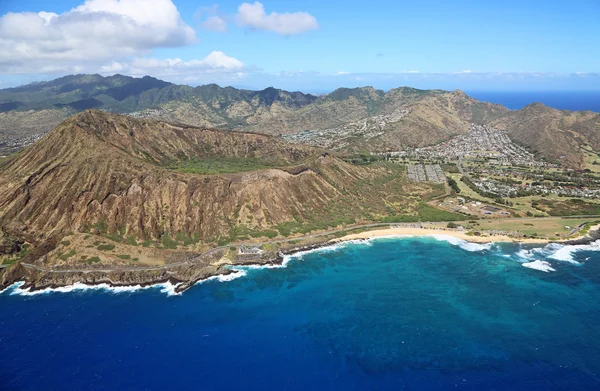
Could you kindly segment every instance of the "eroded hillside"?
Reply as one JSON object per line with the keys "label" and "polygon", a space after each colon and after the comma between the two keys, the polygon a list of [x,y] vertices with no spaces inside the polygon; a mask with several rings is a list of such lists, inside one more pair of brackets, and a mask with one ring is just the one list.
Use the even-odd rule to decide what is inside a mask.
{"label": "eroded hillside", "polygon": [[[0,165],[0,223],[13,235],[26,235],[40,239],[57,238],[74,231],[137,237],[141,240],[160,240],[166,236],[194,238],[207,243],[235,237],[237,232],[277,230],[277,234],[292,234],[305,224],[323,228],[357,221],[366,221],[396,214],[415,213],[423,197],[444,190],[427,185],[405,184],[400,167],[381,165],[361,167],[347,163],[316,148],[288,144],[277,138],[261,135],[203,129],[149,120],[137,120],[96,111],[86,111],[64,122],[38,143]],[[255,171],[205,175],[196,173],[189,167],[215,161],[239,163],[237,158],[257,164]]]}

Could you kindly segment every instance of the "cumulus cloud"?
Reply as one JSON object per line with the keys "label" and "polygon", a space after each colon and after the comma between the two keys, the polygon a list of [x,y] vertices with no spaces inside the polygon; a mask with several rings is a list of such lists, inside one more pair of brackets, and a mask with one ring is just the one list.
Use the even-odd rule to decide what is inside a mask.
{"label": "cumulus cloud", "polygon": [[238,79],[248,69],[242,62],[219,51],[213,51],[203,59],[185,61],[179,58],[169,59],[159,59],[143,57],[134,59],[128,62],[119,62],[113,61],[100,67],[99,73],[104,74],[109,74],[120,73],[135,76],[151,75],[156,77],[163,78],[173,81],[187,81],[200,80],[213,78],[217,77],[218,80],[228,80],[232,78]]}
{"label": "cumulus cloud", "polygon": [[196,43],[195,31],[181,19],[179,12],[171,0],[87,0],[82,5],[62,14],[48,12],[30,13],[8,13],[0,17],[0,72],[8,74],[70,72],[86,69],[111,60],[145,55],[155,48],[176,47]]}
{"label": "cumulus cloud", "polygon": [[283,35],[295,35],[312,30],[316,30],[319,26],[315,17],[306,12],[280,13],[273,12],[269,14],[266,14],[263,4],[259,2],[255,2],[252,4],[248,3],[244,3],[238,7],[238,12],[235,17],[237,22],[240,26],[246,27],[257,30],[271,31]]}

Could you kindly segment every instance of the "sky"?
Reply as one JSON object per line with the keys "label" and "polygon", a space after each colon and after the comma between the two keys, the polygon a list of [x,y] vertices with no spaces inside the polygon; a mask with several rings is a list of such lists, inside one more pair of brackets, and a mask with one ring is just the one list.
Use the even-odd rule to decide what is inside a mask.
{"label": "sky", "polygon": [[273,87],[310,92],[327,92],[339,87],[372,86],[383,89],[405,86],[429,88],[493,91],[600,91],[600,0],[542,1],[404,0],[338,1],[308,0],[299,1],[281,0],[203,2],[199,0],[0,0],[0,89],[75,73],[124,74],[134,76],[150,75],[171,82],[193,85],[213,83],[255,89]]}

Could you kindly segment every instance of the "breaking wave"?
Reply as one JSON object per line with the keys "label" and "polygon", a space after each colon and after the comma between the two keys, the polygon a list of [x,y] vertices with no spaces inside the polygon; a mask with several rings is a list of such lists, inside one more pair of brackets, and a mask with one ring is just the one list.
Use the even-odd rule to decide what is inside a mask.
{"label": "breaking wave", "polygon": [[478,243],[470,242],[448,235],[431,235],[431,237],[439,241],[445,241],[453,245],[461,248],[464,250],[471,252],[476,252],[489,250],[493,248],[494,243]]}
{"label": "breaking wave", "polygon": [[234,280],[238,278],[244,277],[247,274],[245,270],[233,267],[230,269],[235,271],[234,273],[211,276],[202,280],[197,281],[194,285],[197,285],[210,281],[226,282]]}
{"label": "breaking wave", "polygon": [[520,258],[528,260],[533,260],[539,258],[544,258],[564,262],[566,262],[579,265],[580,263],[575,260],[575,256],[578,252],[585,251],[600,251],[600,240],[588,244],[576,245],[565,245],[557,243],[551,243],[541,248],[526,249],[522,249],[515,254]]}
{"label": "breaking wave", "polygon": [[29,288],[25,289],[20,288],[24,285],[24,282],[17,282],[0,292],[0,294],[6,292],[10,292],[10,295],[33,296],[54,293],[66,293],[99,290],[116,294],[123,293],[130,293],[143,290],[160,288],[160,292],[164,293],[168,296],[174,296],[182,294],[175,291],[175,290],[180,284],[173,284],[170,282],[161,283],[144,286],[139,285],[125,286],[114,286],[104,283],[96,285],[89,285],[81,283],[75,283],[68,286],[53,288],[47,288],[33,291]]}
{"label": "breaking wave", "polygon": [[522,266],[532,269],[533,269],[545,272],[553,272],[557,270],[553,268],[550,263],[546,261],[537,260],[531,262],[523,263]]}

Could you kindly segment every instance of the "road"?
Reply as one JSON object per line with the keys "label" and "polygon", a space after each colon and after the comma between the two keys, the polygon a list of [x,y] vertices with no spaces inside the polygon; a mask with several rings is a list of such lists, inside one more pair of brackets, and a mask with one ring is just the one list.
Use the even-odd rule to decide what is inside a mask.
{"label": "road", "polygon": [[[219,246],[206,251],[188,260],[152,267],[121,267],[98,269],[93,268],[73,269],[58,269],[46,268],[27,263],[21,263],[22,266],[39,271],[55,273],[83,273],[100,272],[107,273],[112,272],[143,271],[150,271],[167,270],[171,268],[176,267],[194,264],[202,258],[215,252],[221,250],[231,247],[239,247],[243,244],[230,244],[223,246]],[[279,243],[286,243],[328,236],[338,233],[360,229],[364,229],[380,227],[387,227],[403,223],[371,223],[332,230],[320,233],[285,239],[256,243],[245,243],[246,246],[250,247],[254,246],[258,247],[270,244]],[[495,219],[503,222],[510,221],[517,221],[521,222],[530,220],[534,221],[556,219],[561,217],[538,217],[536,218],[513,218]],[[600,215],[586,215],[582,216],[568,216],[569,219],[577,219],[600,218]],[[10,266],[8,265],[0,265],[0,268]],[[434,222],[443,224],[445,222]],[[581,226],[577,228],[581,229]]]}

